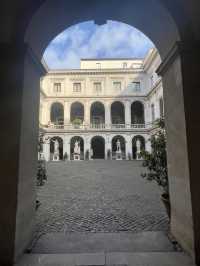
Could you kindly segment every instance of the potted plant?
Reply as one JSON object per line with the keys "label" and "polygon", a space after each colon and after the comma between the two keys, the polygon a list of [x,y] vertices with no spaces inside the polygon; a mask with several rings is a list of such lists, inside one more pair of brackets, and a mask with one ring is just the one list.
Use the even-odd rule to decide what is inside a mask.
{"label": "potted plant", "polygon": [[76,118],[73,120],[73,124],[75,128],[80,128],[81,123],[82,125],[82,120],[78,118]]}
{"label": "potted plant", "polygon": [[156,133],[152,136],[150,140],[151,142],[151,153],[146,151],[142,151],[141,154],[144,160],[143,165],[145,167],[148,169],[147,173],[143,173],[142,176],[143,177],[150,181],[156,181],[159,186],[162,187],[163,192],[161,196],[161,198],[166,208],[167,213],[170,219],[170,215],[171,207],[170,209],[169,187],[168,177],[167,162],[166,141],[165,126],[164,119],[160,119],[156,121],[157,127]]}

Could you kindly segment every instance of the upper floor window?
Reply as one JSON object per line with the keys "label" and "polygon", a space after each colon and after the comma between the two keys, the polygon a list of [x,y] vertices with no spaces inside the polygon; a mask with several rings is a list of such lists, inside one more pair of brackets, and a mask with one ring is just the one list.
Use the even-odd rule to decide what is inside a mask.
{"label": "upper floor window", "polygon": [[121,91],[121,82],[113,82],[113,87],[115,91]]}
{"label": "upper floor window", "polygon": [[101,69],[101,63],[96,63],[96,67],[97,69]]}
{"label": "upper floor window", "polygon": [[101,82],[94,82],[94,92],[97,93],[101,93],[102,89],[102,85]]}
{"label": "upper floor window", "polygon": [[127,63],[125,62],[124,61],[123,66],[124,69],[127,68]]}
{"label": "upper floor window", "polygon": [[54,83],[54,85],[53,89],[55,93],[61,92],[61,83]]}
{"label": "upper floor window", "polygon": [[135,92],[137,92],[141,91],[141,86],[140,82],[132,82],[132,87]]}
{"label": "upper floor window", "polygon": [[78,83],[74,83],[73,86],[73,92],[81,92],[81,83],[80,82]]}

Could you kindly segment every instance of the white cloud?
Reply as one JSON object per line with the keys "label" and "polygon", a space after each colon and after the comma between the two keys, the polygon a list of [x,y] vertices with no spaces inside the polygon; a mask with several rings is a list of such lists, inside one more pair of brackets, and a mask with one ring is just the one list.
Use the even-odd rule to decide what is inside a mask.
{"label": "white cloud", "polygon": [[92,23],[82,23],[74,26],[65,31],[56,37],[50,44],[46,50],[44,56],[45,60],[50,68],[79,68],[80,58],[91,58],[106,57],[110,58],[117,57],[143,57],[146,53],[153,45],[150,40],[146,37],[140,32],[134,28],[122,23],[109,21],[107,24],[101,26],[97,26]]}

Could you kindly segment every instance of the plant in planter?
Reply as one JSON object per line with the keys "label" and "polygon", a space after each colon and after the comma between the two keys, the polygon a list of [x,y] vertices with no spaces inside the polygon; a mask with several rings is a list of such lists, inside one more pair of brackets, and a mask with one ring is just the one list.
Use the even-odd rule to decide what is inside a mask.
{"label": "plant in planter", "polygon": [[162,187],[163,193],[161,197],[163,202],[164,202],[167,212],[167,213],[170,218],[170,209],[169,188],[168,176],[167,163],[166,140],[165,127],[164,119],[160,119],[155,122],[156,123],[158,127],[156,132],[151,138],[151,146],[152,152],[150,153],[146,151],[142,151],[141,154],[144,160],[143,165],[145,167],[148,169],[147,173],[143,173],[142,176],[143,177],[150,181],[156,181],[159,186]]}
{"label": "plant in planter", "polygon": [[67,161],[68,159],[68,155],[66,151],[63,156],[64,161]]}
{"label": "plant in planter", "polygon": [[78,118],[75,118],[72,123],[73,123],[73,124],[75,128],[79,128],[82,123],[82,120]]}

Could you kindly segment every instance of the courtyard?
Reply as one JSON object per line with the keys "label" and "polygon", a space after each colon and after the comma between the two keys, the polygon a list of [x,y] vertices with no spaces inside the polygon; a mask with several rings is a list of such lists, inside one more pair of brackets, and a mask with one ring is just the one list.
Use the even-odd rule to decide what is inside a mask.
{"label": "courtyard", "polygon": [[84,161],[52,162],[47,164],[48,180],[44,186],[38,188],[37,197],[41,201],[41,205],[37,211],[36,228],[36,239],[42,235],[50,233],[90,232],[112,233],[121,232],[128,232],[137,233],[145,231],[167,231],[169,226],[167,216],[163,204],[160,199],[161,190],[155,183],[146,181],[141,177],[141,173],[145,171],[140,162],[134,161],[113,161],[96,160],[92,161]]}

